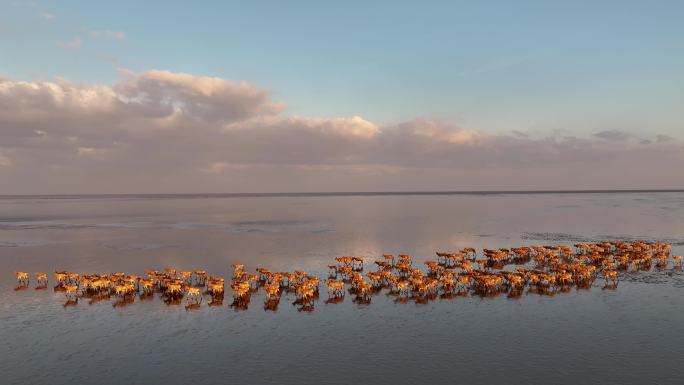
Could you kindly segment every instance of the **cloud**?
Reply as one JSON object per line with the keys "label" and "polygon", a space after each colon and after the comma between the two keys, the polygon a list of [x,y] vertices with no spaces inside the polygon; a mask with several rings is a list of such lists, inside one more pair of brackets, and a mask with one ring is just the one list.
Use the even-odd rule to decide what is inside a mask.
{"label": "cloud", "polygon": [[266,116],[278,113],[285,107],[281,104],[271,102],[266,91],[246,82],[234,82],[214,77],[199,76],[183,73],[174,73],[166,71],[152,70],[139,75],[130,75],[113,88],[122,98],[132,103],[140,103],[146,106],[164,106],[174,111],[174,118],[208,122],[232,122],[256,116]]}
{"label": "cloud", "polygon": [[95,39],[123,40],[127,37],[124,31],[105,30],[94,30],[83,26],[82,31],[87,34],[91,37]]}
{"label": "cloud", "polygon": [[67,42],[63,42],[61,41],[56,44],[60,47],[71,50],[79,50],[82,46],[82,40],[80,37],[76,37],[71,40]]}
{"label": "cloud", "polygon": [[0,78],[0,177],[4,181],[0,193],[125,192],[428,190],[616,188],[659,188],[684,186],[684,148],[679,140],[661,135],[634,141],[632,135],[619,131],[602,131],[584,139],[552,133],[542,138],[518,133],[494,134],[430,119],[418,119],[383,127],[362,117],[314,117],[286,115],[284,104],[272,100],[268,91],[251,83],[158,70],[137,73],[121,70],[121,79],[112,85],[74,83],[64,79],[48,81],[25,81]]}
{"label": "cloud", "polygon": [[11,159],[7,156],[0,152],[0,167],[7,167],[11,165]]}
{"label": "cloud", "polygon": [[341,117],[326,118],[314,117],[302,117],[296,116],[290,117],[274,116],[265,117],[261,116],[256,119],[241,121],[225,126],[225,131],[236,130],[249,130],[253,132],[266,132],[270,135],[278,135],[278,132],[292,132],[297,131],[314,135],[328,136],[334,138],[348,138],[369,139],[375,137],[381,133],[380,129],[373,123],[364,119],[359,116],[355,116],[347,118]]}
{"label": "cloud", "polygon": [[667,135],[658,134],[657,136],[656,134],[656,141],[659,142],[670,142],[676,139],[672,137]]}
{"label": "cloud", "polygon": [[605,140],[616,141],[624,141],[629,139],[633,136],[625,132],[617,130],[607,130],[605,131],[598,132],[592,135],[596,136],[594,137],[600,138]]}
{"label": "cloud", "polygon": [[44,11],[39,14],[39,16],[40,18],[46,20],[51,20],[56,18],[56,15],[50,13],[45,11]]}
{"label": "cloud", "polygon": [[64,131],[81,123],[101,123],[104,131],[120,123],[131,123],[137,119],[149,119],[145,122],[152,127],[168,124],[170,120],[175,124],[195,122],[229,123],[259,116],[268,116],[279,112],[284,106],[271,101],[267,92],[253,85],[242,82],[237,83],[217,78],[199,77],[181,73],[172,73],[164,71],[150,71],[140,74],[124,72],[124,79],[113,86],[101,85],[79,85],[64,79],[52,81],[17,81],[0,79],[0,117],[17,121],[34,121],[40,119],[56,120],[55,126]]}
{"label": "cloud", "polygon": [[530,135],[524,132],[517,130],[513,130],[512,133],[515,136],[521,138],[529,138],[530,136]]}

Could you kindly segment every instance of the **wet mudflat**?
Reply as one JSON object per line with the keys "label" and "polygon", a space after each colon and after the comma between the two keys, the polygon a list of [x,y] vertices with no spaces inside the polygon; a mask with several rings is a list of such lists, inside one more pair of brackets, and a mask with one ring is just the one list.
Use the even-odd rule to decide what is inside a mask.
{"label": "wet mudflat", "polygon": [[684,274],[669,268],[622,275],[618,290],[603,290],[599,282],[587,290],[575,290],[550,296],[528,293],[515,298],[471,296],[431,300],[424,304],[400,303],[383,291],[372,296],[372,305],[354,303],[350,295],[337,304],[326,304],[324,293],[312,312],[297,312],[293,293],[285,293],[276,311],[264,310],[263,289],[251,297],[249,308],[239,311],[225,305],[186,311],[183,306],[166,305],[158,296],[115,309],[109,301],[63,308],[64,294],[50,290],[13,290],[15,270],[51,272],[57,268],[82,272],[124,271],[141,274],[148,268],[206,269],[209,274],[229,276],[231,263],[245,263],[247,271],[263,265],[275,271],[299,268],[326,277],[326,267],[335,255],[361,255],[373,260],[386,253],[411,254],[417,263],[434,258],[434,251],[471,247],[476,249],[615,240],[671,242],[674,255],[684,252],[684,195],[676,193],[592,194],[301,197],[168,199],[162,198],[0,199],[0,371],[10,383],[71,383],[77,380],[113,383],[146,381],[176,383],[191,381],[261,383],[493,383],[680,383],[684,350]]}

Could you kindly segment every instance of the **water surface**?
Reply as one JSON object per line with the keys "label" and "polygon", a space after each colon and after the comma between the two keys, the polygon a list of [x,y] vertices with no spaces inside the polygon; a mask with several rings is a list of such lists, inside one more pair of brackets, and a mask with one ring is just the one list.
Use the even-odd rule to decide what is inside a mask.
{"label": "water surface", "polygon": [[432,301],[425,305],[396,303],[384,291],[374,296],[370,305],[353,304],[349,295],[340,305],[317,301],[313,313],[297,312],[291,295],[284,296],[276,312],[264,311],[262,292],[252,296],[248,310],[238,312],[226,305],[187,312],[182,306],[167,306],[158,298],[114,309],[110,302],[63,308],[63,295],[49,290],[14,290],[14,270],[142,273],[147,268],[206,269],[210,274],[227,276],[231,263],[244,262],[249,270],[262,266],[277,270],[305,269],[323,275],[333,255],[363,255],[372,259],[384,253],[410,253],[418,263],[434,257],[434,252],[471,246],[479,249],[537,244],[564,244],[603,240],[670,241],[676,254],[684,254],[684,192],[621,193],[284,196],[217,197],[213,196],[117,196],[58,199],[51,197],[0,197],[0,371],[4,384],[71,384],[78,380],[90,383],[235,383],[255,384],[350,383],[399,384],[431,383],[676,384],[684,374],[684,274],[670,269],[623,277],[617,290],[602,290],[598,282],[593,288],[552,296],[529,294],[516,299],[471,297]]}

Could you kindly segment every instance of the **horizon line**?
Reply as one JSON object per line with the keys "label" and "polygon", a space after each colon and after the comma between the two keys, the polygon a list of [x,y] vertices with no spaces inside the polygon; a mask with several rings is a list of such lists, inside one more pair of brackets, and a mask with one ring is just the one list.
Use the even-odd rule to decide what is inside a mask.
{"label": "horizon line", "polygon": [[77,194],[73,193],[63,194],[0,194],[0,199],[47,199],[114,198],[202,198],[206,197],[223,198],[235,198],[286,197],[324,197],[347,196],[412,196],[447,195],[500,195],[551,194],[597,194],[620,193],[657,193],[684,192],[684,189],[588,189],[566,190],[453,190],[417,191],[366,191],[312,192],[275,192],[223,193],[107,193]]}

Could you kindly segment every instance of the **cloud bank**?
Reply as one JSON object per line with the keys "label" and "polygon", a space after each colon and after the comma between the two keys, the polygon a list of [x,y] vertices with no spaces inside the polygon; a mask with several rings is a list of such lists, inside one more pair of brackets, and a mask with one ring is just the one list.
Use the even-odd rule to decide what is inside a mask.
{"label": "cloud bank", "polygon": [[82,85],[61,78],[53,81],[25,81],[0,78],[0,194],[168,192],[206,192],[424,190],[684,188],[684,147],[680,139],[655,134],[651,137],[639,137],[617,130],[600,131],[588,138],[554,135],[536,138],[524,133],[496,134],[456,126],[446,122],[419,119],[384,127],[360,117],[305,117],[288,115],[284,104],[272,100],[268,91],[252,84],[190,74],[153,70],[142,73],[122,72],[120,81],[112,85]]}

